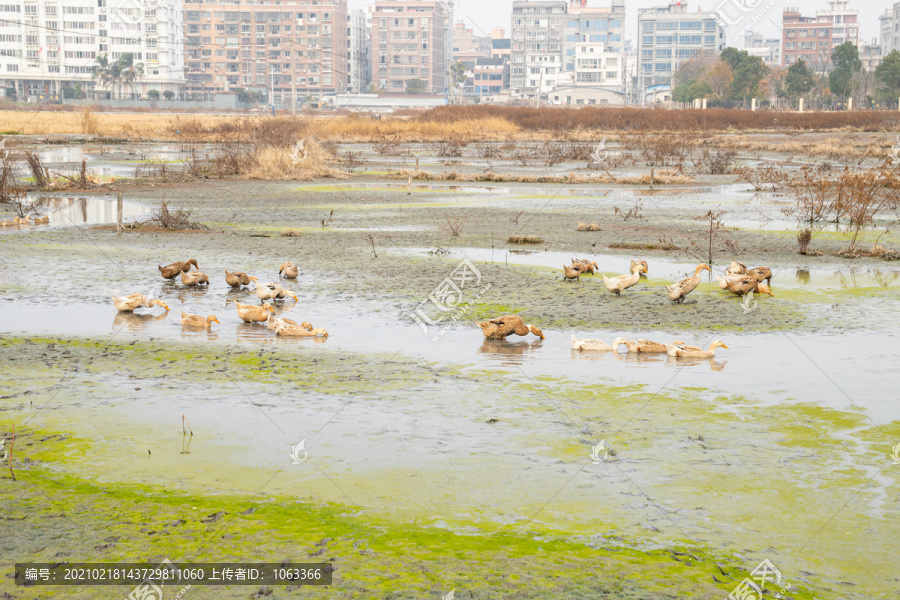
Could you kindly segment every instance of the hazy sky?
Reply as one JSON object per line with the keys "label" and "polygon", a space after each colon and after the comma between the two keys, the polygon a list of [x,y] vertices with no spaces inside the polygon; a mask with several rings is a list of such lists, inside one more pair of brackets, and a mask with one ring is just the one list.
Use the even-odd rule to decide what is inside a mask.
{"label": "hazy sky", "polygon": [[[703,0],[687,2],[689,12],[696,11],[698,7],[707,10],[720,10],[730,22],[740,21],[735,25],[728,27],[727,33],[729,45],[742,46],[741,30],[756,17],[756,23],[750,27],[768,36],[780,37],[781,14],[785,6],[797,6],[804,15],[814,16],[816,10],[825,10],[828,6],[827,0]],[[464,21],[467,27],[479,32],[479,28],[489,35],[493,26],[503,27],[509,35],[512,0],[456,0],[455,19]],[[879,34],[878,16],[893,3],[888,0],[878,0],[866,2],[859,0],[849,0],[849,7],[859,11],[860,41],[869,42]],[[627,18],[626,33],[633,41],[637,23],[637,9],[668,4],[667,0],[626,0]],[[372,0],[349,0],[351,9],[373,4]],[[609,6],[609,0],[588,0],[588,6]],[[736,37],[739,41],[733,42]]]}

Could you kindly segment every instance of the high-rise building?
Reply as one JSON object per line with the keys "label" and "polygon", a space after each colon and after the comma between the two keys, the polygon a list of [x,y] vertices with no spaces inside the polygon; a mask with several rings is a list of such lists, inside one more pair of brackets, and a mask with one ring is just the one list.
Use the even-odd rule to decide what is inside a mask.
{"label": "high-rise building", "polygon": [[564,71],[574,73],[574,86],[600,86],[619,90],[623,89],[625,0],[612,0],[610,6],[587,7],[585,0],[570,0],[566,19],[565,36],[565,56]]}
{"label": "high-rise building", "polygon": [[667,6],[638,10],[638,48],[637,55],[638,65],[637,76],[638,98],[642,100],[658,90],[671,89],[673,77],[683,65],[699,54],[719,54],[725,47],[725,32],[719,21],[719,15],[715,12],[688,12],[686,3],[672,2]]}
{"label": "high-rise building", "polygon": [[511,45],[511,67],[510,84],[511,92],[518,97],[531,98],[542,96],[555,87],[557,78],[564,68],[564,37],[567,3],[563,0],[514,0],[511,21],[512,26]]}
{"label": "high-rise building", "polygon": [[782,22],[782,60],[784,65],[790,65],[802,58],[810,67],[819,72],[823,72],[831,68],[831,53],[834,48],[845,42],[850,42],[859,45],[858,11],[849,9],[847,0],[830,0],[828,10],[818,11],[815,17],[802,16],[797,7],[784,8]]}
{"label": "high-rise building", "polygon": [[445,8],[446,3],[435,0],[376,0],[372,14],[372,82],[378,87],[390,93],[404,93],[412,81],[421,80],[424,85],[423,93],[431,94],[446,94],[449,80],[450,54],[452,40],[450,27],[451,11]]}
{"label": "high-rise building", "polygon": [[[180,98],[184,83],[184,41],[181,29],[182,2],[178,0],[162,5],[146,7],[128,0],[26,0],[0,6],[0,77],[5,88],[14,90],[17,98],[40,101],[67,97],[106,98],[147,98],[150,91],[171,92]],[[93,76],[101,58],[113,63],[130,53],[134,67],[132,80],[104,84]]]}
{"label": "high-rise building", "polygon": [[361,9],[354,9],[349,12],[348,19],[348,48],[347,52],[348,68],[348,90],[352,93],[367,93],[371,78],[371,41],[369,37],[369,31],[366,25],[366,13]]}
{"label": "high-rise building", "polygon": [[880,29],[879,44],[881,48],[881,56],[885,56],[894,50],[900,49],[900,2],[897,2],[886,8],[884,14],[879,17]]}
{"label": "high-rise building", "polygon": [[343,93],[347,90],[347,0],[317,0],[314,4],[304,0],[283,0],[277,5],[260,0],[246,0],[241,4],[190,2],[185,4],[184,29],[186,36],[187,72],[187,91],[201,97],[217,92],[244,90],[265,98],[268,103],[278,107],[292,107],[301,103],[304,98]]}
{"label": "high-rise building", "polygon": [[744,49],[752,56],[757,56],[761,58],[767,66],[772,66],[781,65],[781,38],[767,38],[760,33],[752,31],[747,31],[744,35]]}

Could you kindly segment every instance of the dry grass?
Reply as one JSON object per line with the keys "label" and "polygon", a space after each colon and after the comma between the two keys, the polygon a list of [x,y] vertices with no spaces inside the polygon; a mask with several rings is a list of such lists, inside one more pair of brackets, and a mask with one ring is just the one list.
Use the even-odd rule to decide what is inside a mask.
{"label": "dry grass", "polygon": [[518,236],[512,236],[508,239],[507,243],[512,244],[540,244],[545,241],[538,237],[525,235],[526,236],[516,235]]}
{"label": "dry grass", "polygon": [[609,244],[609,248],[617,249],[640,250],[658,250],[667,251],[680,250],[679,246],[667,243],[639,243],[616,242]]}
{"label": "dry grass", "polygon": [[592,223],[588,224],[581,221],[576,228],[576,231],[582,232],[587,231],[591,232],[592,231],[601,231],[600,226],[596,223]]}
{"label": "dry grass", "polygon": [[280,236],[285,237],[297,237],[302,236],[300,232],[294,229],[286,229],[280,233]]}
{"label": "dry grass", "polygon": [[299,157],[293,147],[265,147],[257,148],[252,154],[252,163],[242,175],[252,179],[275,180],[309,180],[323,177],[334,178],[344,178],[348,176],[345,172],[327,166],[334,158],[322,149],[321,145],[314,140],[306,140],[304,144],[304,155]]}

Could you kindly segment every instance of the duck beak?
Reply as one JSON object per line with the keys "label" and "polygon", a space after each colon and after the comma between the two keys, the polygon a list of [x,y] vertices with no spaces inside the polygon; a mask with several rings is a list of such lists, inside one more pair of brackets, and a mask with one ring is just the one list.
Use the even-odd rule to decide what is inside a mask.
{"label": "duck beak", "polygon": [[216,318],[214,318],[213,321],[219,324],[220,324],[220,321]]}
{"label": "duck beak", "polygon": [[729,349],[729,347],[727,345],[723,344],[722,343],[722,348]]}
{"label": "duck beak", "polygon": [[267,306],[267,309],[273,314],[274,314],[274,310],[271,306]]}
{"label": "duck beak", "polygon": [[161,302],[160,305],[167,311],[169,311],[170,310],[167,304]]}

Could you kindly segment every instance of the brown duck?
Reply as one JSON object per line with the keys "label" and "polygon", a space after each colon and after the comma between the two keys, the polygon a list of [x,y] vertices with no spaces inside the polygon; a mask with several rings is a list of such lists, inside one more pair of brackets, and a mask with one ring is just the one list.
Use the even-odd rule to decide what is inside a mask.
{"label": "brown duck", "polygon": [[485,338],[492,339],[504,339],[508,336],[513,334],[521,336],[525,336],[532,333],[542,339],[546,338],[540,329],[530,324],[525,324],[522,318],[517,315],[507,315],[476,324],[482,329]]}
{"label": "brown duck", "polygon": [[189,271],[192,264],[195,268],[199,269],[196,259],[191,259],[184,262],[176,262],[166,266],[157,266],[162,276],[166,279],[172,279],[179,275],[180,273]]}
{"label": "brown duck", "polygon": [[190,272],[181,272],[180,276],[182,284],[186,286],[195,286],[203,284],[209,285],[209,278],[202,271],[194,271]]}
{"label": "brown duck", "polygon": [[227,284],[231,287],[239,287],[243,285],[249,285],[251,281],[258,281],[257,278],[250,276],[246,273],[242,272],[230,272],[225,269],[225,279]]}

